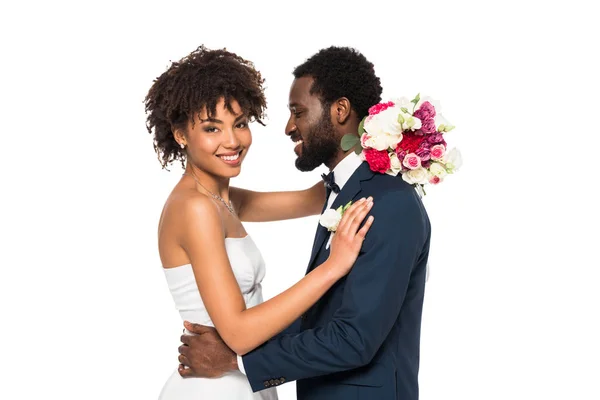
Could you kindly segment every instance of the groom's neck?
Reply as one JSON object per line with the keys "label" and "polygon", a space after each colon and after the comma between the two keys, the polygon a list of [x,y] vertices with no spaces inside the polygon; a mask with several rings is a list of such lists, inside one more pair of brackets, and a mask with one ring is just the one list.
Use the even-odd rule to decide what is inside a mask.
{"label": "groom's neck", "polygon": [[335,156],[330,162],[325,163],[325,164],[331,172],[349,153],[353,151],[352,149],[346,152],[340,149]]}
{"label": "groom's neck", "polygon": [[[353,117],[347,119],[345,123],[333,131],[338,139],[338,143],[340,143],[344,133],[353,132],[358,133],[359,121],[358,119],[352,110]],[[330,161],[324,164],[329,168],[330,172],[351,152],[355,150],[351,149],[348,151],[343,151],[340,147],[335,155]]]}

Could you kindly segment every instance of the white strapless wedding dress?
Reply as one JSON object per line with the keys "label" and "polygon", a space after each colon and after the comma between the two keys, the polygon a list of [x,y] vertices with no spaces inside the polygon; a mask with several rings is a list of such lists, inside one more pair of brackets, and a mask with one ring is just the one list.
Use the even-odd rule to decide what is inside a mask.
{"label": "white strapless wedding dress", "polygon": [[[277,400],[277,394],[275,388],[266,389],[254,394],[245,375],[238,371],[229,373],[222,377],[210,379],[200,378],[182,378],[176,369],[165,384],[158,400],[221,400]],[[225,238],[225,245],[231,266],[244,298],[247,309],[263,302],[261,282],[265,274],[265,263],[259,250],[251,238],[247,236],[243,238]],[[164,269],[169,288],[180,316],[184,320],[208,326],[214,326],[201,299],[191,265],[187,264],[179,267]]]}

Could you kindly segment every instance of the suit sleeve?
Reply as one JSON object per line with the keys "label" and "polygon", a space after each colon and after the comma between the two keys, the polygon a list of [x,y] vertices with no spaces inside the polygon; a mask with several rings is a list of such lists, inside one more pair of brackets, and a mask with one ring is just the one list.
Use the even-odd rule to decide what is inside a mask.
{"label": "suit sleeve", "polygon": [[[295,334],[300,333],[301,321],[301,319],[297,319],[292,325],[288,326],[285,330],[278,334],[275,338],[278,337],[287,335],[291,335]],[[242,356],[237,355],[238,368],[241,373],[246,374]]]}
{"label": "suit sleeve", "polygon": [[426,218],[418,203],[404,192],[400,194],[391,192],[376,200],[371,213],[376,218],[364,242],[363,250],[346,280],[342,303],[330,322],[323,326],[295,334],[279,335],[243,357],[246,374],[254,391],[266,389],[264,382],[274,379],[285,382],[328,374],[356,368],[369,363],[389,333],[399,314],[407,290],[412,269],[422,252],[427,239]]}

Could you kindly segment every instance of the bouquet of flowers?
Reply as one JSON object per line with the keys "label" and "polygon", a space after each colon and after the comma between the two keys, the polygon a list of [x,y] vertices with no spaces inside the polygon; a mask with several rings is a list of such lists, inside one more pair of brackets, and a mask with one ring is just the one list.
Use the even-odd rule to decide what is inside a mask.
{"label": "bouquet of flowers", "polygon": [[402,98],[374,105],[369,110],[369,115],[362,120],[359,126],[358,134],[347,134],[342,139],[341,148],[346,151],[353,148],[369,165],[371,170],[395,176],[400,173],[405,181],[425,193],[423,187],[427,184],[439,184],[448,175],[458,170],[462,163],[460,152],[456,149],[448,150],[444,134],[454,129],[436,110],[435,101],[430,99],[422,99],[419,94],[413,99]]}

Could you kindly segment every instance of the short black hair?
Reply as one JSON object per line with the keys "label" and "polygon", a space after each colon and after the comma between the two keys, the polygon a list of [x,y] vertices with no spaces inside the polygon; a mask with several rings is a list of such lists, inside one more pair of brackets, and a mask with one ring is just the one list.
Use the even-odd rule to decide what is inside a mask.
{"label": "short black hair", "polygon": [[179,146],[173,135],[173,129],[184,127],[189,121],[193,121],[193,115],[206,107],[209,116],[214,116],[217,104],[222,97],[227,108],[232,113],[231,101],[235,99],[251,121],[256,121],[264,125],[262,121],[266,106],[263,84],[264,80],[252,63],[225,49],[213,50],[201,46],[180,60],[172,63],[165,73],[154,80],[153,84],[145,98],[145,110],[147,114],[146,125],[149,133],[154,134],[154,148],[164,169],[175,160],[180,160],[184,168],[185,153]]}
{"label": "short black hair", "polygon": [[367,58],[354,48],[333,46],[321,50],[296,68],[293,72],[295,78],[310,76],[315,79],[310,94],[316,94],[320,96],[323,103],[328,106],[341,97],[347,97],[360,120],[367,116],[369,108],[381,101],[382,88],[379,78],[375,75],[374,66]]}

